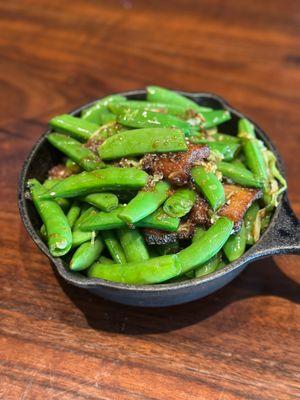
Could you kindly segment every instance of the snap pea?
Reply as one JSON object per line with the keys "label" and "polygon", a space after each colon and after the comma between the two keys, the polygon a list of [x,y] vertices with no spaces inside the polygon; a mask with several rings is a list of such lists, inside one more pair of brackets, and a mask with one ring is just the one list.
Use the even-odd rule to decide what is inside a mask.
{"label": "snap pea", "polygon": [[199,239],[204,235],[206,231],[202,227],[198,226],[197,226],[194,234],[192,238],[192,243],[196,242]]}
{"label": "snap pea", "polygon": [[123,264],[127,262],[126,257],[124,251],[115,234],[113,230],[108,230],[106,231],[102,231],[101,234],[102,237],[110,254],[115,262],[118,263]]}
{"label": "snap pea", "polygon": [[212,133],[214,134],[209,134],[209,138],[210,138],[217,142],[234,143],[239,143],[240,145],[241,141],[240,138],[236,136],[228,135],[230,134],[218,133]]}
{"label": "snap pea", "polygon": [[220,261],[220,253],[218,253],[205,263],[203,264],[199,267],[195,269],[194,274],[195,272],[195,277],[199,277],[207,275],[213,273],[218,268]]}
{"label": "snap pea", "polygon": [[244,118],[238,120],[238,137],[243,138],[256,138],[254,126],[248,119]]}
{"label": "snap pea", "polygon": [[87,108],[83,110],[81,114],[81,118],[97,124],[103,123],[100,119],[101,113],[104,109],[105,110],[110,104],[127,101],[125,97],[120,95],[112,95],[104,98],[100,100],[95,102],[92,106]]}
{"label": "snap pea", "polygon": [[254,234],[254,227],[257,216],[258,213],[260,209],[258,203],[254,202],[249,208],[246,212],[244,216],[244,220],[246,233],[246,244],[248,245],[252,245],[255,243]]}
{"label": "snap pea", "polygon": [[211,150],[215,150],[220,152],[223,156],[224,161],[231,161],[237,154],[241,147],[239,143],[229,142],[218,142],[206,141],[202,141],[202,143],[204,143],[208,144]]}
{"label": "snap pea", "polygon": [[262,186],[262,182],[254,176],[252,172],[251,172],[245,168],[231,163],[223,162],[218,162],[217,165],[218,169],[223,175],[229,178],[236,183],[241,185],[244,186],[250,187],[261,188]]}
{"label": "snap pea", "polygon": [[234,261],[243,255],[245,251],[246,245],[246,231],[244,223],[243,223],[241,228],[239,232],[229,237],[228,239],[224,245],[223,249],[226,256],[229,261],[232,262]]}
{"label": "snap pea", "polygon": [[182,151],[187,149],[184,133],[180,130],[172,128],[146,128],[142,129],[136,129],[122,132],[106,139],[104,143],[98,147],[98,151],[101,159],[106,160],[117,159],[122,157],[142,155],[148,153],[156,153],[169,152]]}
{"label": "snap pea", "polygon": [[77,173],[81,172],[81,169],[79,165],[75,162],[69,158],[67,158],[66,162],[65,160],[65,165],[68,170],[73,174],[77,174]]}
{"label": "snap pea", "polygon": [[117,106],[111,105],[111,109],[117,116],[117,121],[123,125],[134,128],[155,128],[159,127],[166,128],[173,127],[181,129],[188,137],[193,128],[189,123],[172,115],[164,114],[147,110],[131,109],[129,108],[125,109],[121,109]]}
{"label": "snap pea", "polygon": [[233,225],[232,221],[225,217],[221,217],[207,230],[203,236],[186,248],[182,250],[178,253],[178,258],[181,264],[182,268],[181,273],[184,273],[204,263],[213,257],[223,246],[227,240],[232,231]]}
{"label": "snap pea", "polygon": [[169,231],[174,232],[172,231],[177,231],[178,228],[180,223],[180,219],[176,217],[172,217],[165,213],[163,209],[159,207],[156,211],[135,223],[135,226],[139,227],[148,228],[160,229],[161,230]]}
{"label": "snap pea", "polygon": [[81,244],[74,253],[70,262],[70,269],[74,271],[79,271],[84,270],[90,267],[99,257],[104,247],[103,241],[99,236],[95,240]]}
{"label": "snap pea", "polygon": [[88,271],[88,276],[92,278],[99,278],[111,281],[128,284],[153,284],[162,282],[178,275],[181,271],[181,265],[176,255],[167,255],[165,256],[157,257],[137,262],[132,262],[125,264],[107,264],[96,263],[92,265]]}
{"label": "snap pea", "polygon": [[80,205],[78,201],[74,201],[71,206],[67,214],[67,219],[69,224],[71,228],[73,227],[80,214],[81,210],[81,209]]}
{"label": "snap pea", "polygon": [[126,223],[122,220],[118,216],[124,207],[119,207],[108,213],[106,212],[99,212],[85,219],[80,226],[81,231],[89,231],[108,230],[118,228],[126,227]]}
{"label": "snap pea", "polygon": [[99,118],[100,122],[102,125],[105,124],[112,123],[116,122],[116,116],[106,108],[101,110],[100,110],[99,114]]}
{"label": "snap pea", "polygon": [[152,213],[164,202],[167,197],[170,186],[167,182],[158,182],[155,186],[141,191],[127,204],[119,215],[119,218],[124,221],[128,224],[133,224],[140,220],[144,218],[148,215]]}
{"label": "snap pea", "polygon": [[123,228],[116,231],[120,242],[125,254],[126,258],[128,262],[135,262],[147,260],[149,259],[149,254],[146,246],[143,237],[137,229]]}
{"label": "snap pea", "polygon": [[81,225],[86,218],[93,215],[97,214],[97,209],[94,207],[87,207],[86,209],[82,209],[81,213],[79,217],[76,221],[73,227],[73,230],[79,230]]}
{"label": "snap pea", "polygon": [[201,166],[192,168],[191,175],[194,181],[196,186],[203,194],[214,211],[216,210],[225,203],[225,196],[224,189],[222,184],[214,173],[206,171],[205,167]]}
{"label": "snap pea", "polygon": [[204,111],[210,111],[211,108],[198,105],[197,103],[182,95],[170,90],[156,86],[147,86],[147,100],[151,102],[156,102],[160,103],[173,104],[181,106],[187,109],[191,109],[196,111],[196,112],[200,113]]}
{"label": "snap pea", "polygon": [[99,157],[90,150],[75,139],[66,135],[58,133],[50,133],[47,137],[48,140],[52,145],[70,158],[86,171],[90,171],[102,168],[106,165],[99,159]]}
{"label": "snap pea", "polygon": [[187,108],[185,107],[179,106],[175,104],[157,103],[141,100],[128,100],[123,102],[119,102],[113,105],[114,110],[124,110],[128,108],[132,110],[149,111],[166,113],[182,117],[186,115]]}
{"label": "snap pea", "polygon": [[115,190],[138,189],[146,185],[148,177],[147,173],[136,168],[126,168],[111,167],[103,169],[87,172],[83,172],[79,174],[71,176],[59,182],[41,197],[46,198],[53,198],[60,197],[64,198],[80,196],[100,191]]}
{"label": "snap pea", "polygon": [[84,232],[80,230],[74,230],[72,233],[72,248],[75,248],[79,246],[83,243],[90,241],[95,237],[95,232]]}
{"label": "snap pea", "polygon": [[52,200],[41,200],[40,195],[45,192],[45,188],[35,179],[31,179],[27,182],[29,183],[30,192],[34,205],[46,228],[49,250],[52,255],[56,257],[66,254],[70,249],[72,245],[72,233],[66,217],[62,210],[56,202]]}
{"label": "snap pea", "polygon": [[90,138],[92,134],[99,130],[100,126],[91,122],[66,114],[62,114],[64,115],[57,116],[51,119],[49,123],[51,127],[61,132],[67,133],[69,135],[81,141],[86,141]]}
{"label": "snap pea", "polygon": [[256,139],[243,139],[243,149],[246,161],[246,163],[249,168],[253,173],[255,177],[265,184],[267,180],[268,176],[267,169],[264,159],[259,141]]}
{"label": "snap pea", "polygon": [[111,193],[93,193],[82,197],[80,197],[80,200],[84,202],[88,203],[98,208],[103,211],[109,212],[116,208],[118,205],[118,198],[115,194]]}
{"label": "snap pea", "polygon": [[226,110],[213,110],[215,111],[203,112],[201,113],[201,117],[202,116],[204,120],[200,124],[203,128],[208,129],[216,126],[227,121],[231,118],[230,112]]}
{"label": "snap pea", "polygon": [[[52,187],[63,180],[59,178],[52,178],[50,179],[46,179],[43,183],[43,187],[47,190],[53,189],[52,188]],[[69,199],[57,198],[55,200],[59,206],[63,209],[64,212],[67,212],[69,209],[71,205],[71,203]]]}
{"label": "snap pea", "polygon": [[179,189],[170,197],[166,200],[163,206],[163,210],[171,217],[182,217],[190,211],[194,204],[196,200],[196,194],[193,190],[182,188],[184,189]]}
{"label": "snap pea", "polygon": [[47,234],[45,225],[43,224],[40,229],[40,233],[43,240],[46,241],[47,239]]}

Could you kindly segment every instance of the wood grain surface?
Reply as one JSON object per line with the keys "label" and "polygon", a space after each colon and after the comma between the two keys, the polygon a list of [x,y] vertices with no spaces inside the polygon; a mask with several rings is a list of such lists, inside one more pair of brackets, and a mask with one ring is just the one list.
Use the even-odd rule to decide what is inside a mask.
{"label": "wood grain surface", "polygon": [[16,202],[17,179],[23,160],[53,115],[66,112],[89,101],[110,93],[143,87],[150,83],[191,91],[209,91],[218,93],[255,120],[269,133],[284,159],[289,183],[289,196],[294,210],[300,215],[299,183],[300,151],[300,49],[299,44],[300,22],[300,2],[296,0],[251,1],[185,0],[164,1],[102,0],[11,0],[0,2],[0,146],[1,150],[0,243],[1,260],[0,279],[0,398],[5,400],[26,399],[92,399],[169,400],[300,399],[300,316],[299,295],[300,265],[297,256],[282,256],[253,263],[230,285],[203,300],[177,307],[161,309],[138,309],[108,302],[65,284],[57,279],[48,261],[33,244],[23,227],[18,214]]}

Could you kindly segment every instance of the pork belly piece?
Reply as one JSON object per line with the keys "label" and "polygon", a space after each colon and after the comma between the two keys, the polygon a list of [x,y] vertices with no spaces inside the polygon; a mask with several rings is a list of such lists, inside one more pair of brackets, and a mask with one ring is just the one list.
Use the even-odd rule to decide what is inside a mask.
{"label": "pork belly piece", "polygon": [[221,216],[225,216],[234,222],[234,230],[237,231],[240,229],[244,215],[247,210],[251,205],[254,201],[262,196],[262,191],[258,189],[249,188],[243,187],[237,185],[229,184],[223,184],[224,188],[225,194],[227,201],[225,205],[221,209],[218,213]]}
{"label": "pork belly piece", "polygon": [[191,238],[194,234],[195,230],[195,225],[191,221],[187,220],[181,224],[176,232],[169,232],[157,229],[147,228],[143,229],[144,237],[147,244],[152,245],[156,244],[157,245],[162,245],[176,242],[178,240],[187,240]]}
{"label": "pork belly piece", "polygon": [[209,147],[207,145],[189,144],[187,151],[181,152],[172,152],[160,154],[148,154],[143,158],[142,163],[144,170],[152,174],[162,174],[164,178],[168,180],[172,185],[179,186],[186,185],[189,181],[189,173],[192,166],[200,164],[203,159],[209,157],[210,151]]}
{"label": "pork belly piece", "polygon": [[197,225],[201,225],[206,226],[210,225],[209,206],[205,199],[198,197],[196,201],[189,214],[189,220],[193,223]]}

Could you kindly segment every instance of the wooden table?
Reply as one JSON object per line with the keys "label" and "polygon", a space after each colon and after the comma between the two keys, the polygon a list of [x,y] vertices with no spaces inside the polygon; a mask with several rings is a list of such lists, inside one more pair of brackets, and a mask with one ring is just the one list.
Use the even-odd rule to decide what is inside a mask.
{"label": "wooden table", "polygon": [[5,400],[26,399],[163,399],[213,400],[252,399],[300,399],[299,323],[300,319],[299,295],[300,265],[296,256],[283,256],[254,263],[230,285],[203,300],[177,307],[162,309],[138,309],[111,303],[58,281],[47,260],[33,244],[23,227],[17,211],[16,196],[17,179],[23,160],[45,127],[48,119],[55,114],[66,112],[95,98],[114,92],[143,87],[150,83],[193,91],[213,91],[227,98],[231,103],[254,119],[269,133],[285,159],[291,202],[299,217],[300,101],[300,57],[299,46],[300,2],[295,0],[265,2],[260,0],[222,2],[215,0],[192,1],[74,0],[8,0],[0,3],[0,116],[1,152],[0,245],[1,249],[0,296],[0,398]]}

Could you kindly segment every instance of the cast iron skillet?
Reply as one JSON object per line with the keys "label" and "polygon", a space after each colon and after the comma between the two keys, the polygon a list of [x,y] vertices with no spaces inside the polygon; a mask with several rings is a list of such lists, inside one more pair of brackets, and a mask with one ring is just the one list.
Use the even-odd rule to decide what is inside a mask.
{"label": "cast iron skillet", "polygon": [[[49,128],[40,138],[25,161],[19,179],[19,190],[18,194],[20,214],[26,229],[31,237],[40,249],[49,258],[61,277],[71,284],[88,290],[99,296],[121,303],[137,306],[159,307],[180,304],[204,297],[211,293],[216,291],[228,283],[241,273],[248,263],[257,259],[276,254],[300,253],[300,233],[299,222],[290,207],[286,192],[282,197],[269,226],[258,242],[254,245],[241,257],[220,270],[210,275],[178,283],[143,286],[126,285],[93,278],[88,278],[78,273],[69,271],[60,258],[54,258],[49,252],[47,247],[39,236],[40,221],[31,201],[26,198],[26,183],[28,179],[34,177],[43,181],[47,175],[47,171],[61,159],[61,154],[47,142],[46,135],[50,132]],[[195,93],[179,92],[200,104],[205,106],[228,109],[232,115],[232,119],[221,126],[223,132],[235,134],[238,119],[244,116],[230,106],[225,100],[211,93]],[[275,154],[277,158],[280,171],[284,174],[282,162],[276,149],[261,128],[255,124],[256,133]],[[119,94],[131,99],[145,99],[146,90],[137,90]],[[82,110],[94,104],[90,103],[72,112],[73,115],[79,115]]]}

